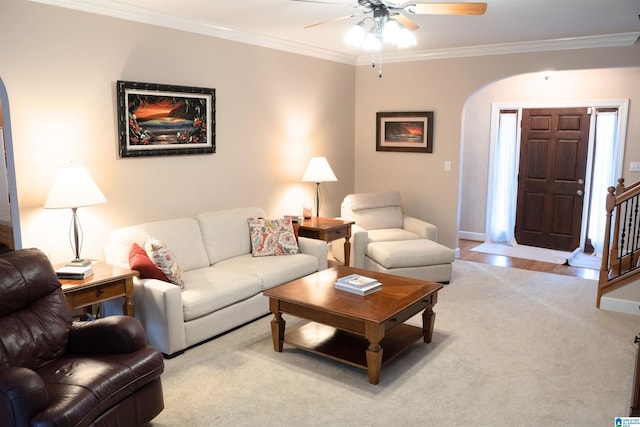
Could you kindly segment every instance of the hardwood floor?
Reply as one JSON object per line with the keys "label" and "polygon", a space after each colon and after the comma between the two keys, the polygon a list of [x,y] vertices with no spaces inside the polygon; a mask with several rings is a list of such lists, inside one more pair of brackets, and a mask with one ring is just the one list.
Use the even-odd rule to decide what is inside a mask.
{"label": "hardwood floor", "polygon": [[528,270],[552,273],[556,274],[579,277],[594,280],[598,280],[599,271],[597,270],[575,267],[567,265],[562,265],[511,257],[475,252],[471,251],[472,248],[481,244],[483,242],[459,239],[460,259],[499,266],[518,268]]}

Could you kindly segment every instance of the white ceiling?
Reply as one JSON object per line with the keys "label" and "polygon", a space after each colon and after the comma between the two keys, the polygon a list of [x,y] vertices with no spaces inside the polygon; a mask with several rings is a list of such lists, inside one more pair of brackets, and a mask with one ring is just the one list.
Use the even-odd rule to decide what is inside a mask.
{"label": "white ceiling", "polygon": [[[399,50],[389,46],[383,48],[385,62],[406,61],[422,59],[502,53],[539,51],[599,46],[621,46],[634,44],[640,35],[640,0],[486,0],[487,10],[483,16],[458,16],[412,15],[411,19],[421,27],[414,33],[418,41],[417,45],[409,50]],[[354,0],[318,0],[312,2],[285,0],[31,0],[38,2],[214,36],[352,64],[368,63],[372,56],[362,50],[349,47],[343,41],[344,33],[361,19],[355,17],[310,28],[304,26],[360,12]]]}

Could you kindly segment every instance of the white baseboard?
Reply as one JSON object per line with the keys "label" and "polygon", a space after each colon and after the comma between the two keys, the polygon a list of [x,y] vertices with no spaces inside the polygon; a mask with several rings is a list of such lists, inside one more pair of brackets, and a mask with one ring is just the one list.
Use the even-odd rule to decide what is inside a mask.
{"label": "white baseboard", "polygon": [[460,239],[477,241],[485,241],[486,237],[485,233],[481,233],[464,231],[459,231],[459,237]]}
{"label": "white baseboard", "polygon": [[600,309],[636,315],[640,315],[640,281],[635,281],[620,288],[606,294],[601,297],[600,305]]}

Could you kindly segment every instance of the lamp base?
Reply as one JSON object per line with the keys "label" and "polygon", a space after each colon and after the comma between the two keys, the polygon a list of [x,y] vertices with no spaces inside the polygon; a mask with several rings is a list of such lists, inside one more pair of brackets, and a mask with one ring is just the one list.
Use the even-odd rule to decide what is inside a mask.
{"label": "lamp base", "polygon": [[65,266],[72,267],[86,267],[91,265],[91,261],[87,259],[75,259],[65,264]]}

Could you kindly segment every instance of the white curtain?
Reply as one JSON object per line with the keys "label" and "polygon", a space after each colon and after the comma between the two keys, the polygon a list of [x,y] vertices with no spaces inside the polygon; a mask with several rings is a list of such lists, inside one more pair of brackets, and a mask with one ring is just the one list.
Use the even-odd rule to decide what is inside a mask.
{"label": "white curtain", "polygon": [[598,111],[596,115],[594,169],[593,176],[588,234],[597,255],[601,255],[605,230],[606,214],[606,203],[607,187],[616,185],[615,166],[615,154],[617,150],[617,129],[618,115],[617,111]]}
{"label": "white curtain", "polygon": [[517,174],[519,158],[517,139],[518,129],[518,114],[514,111],[501,111],[499,117],[498,139],[491,156],[491,162],[488,191],[487,216],[486,228],[487,232],[487,240],[495,242],[505,242],[512,246],[516,245],[514,232],[515,224],[517,193]]}

